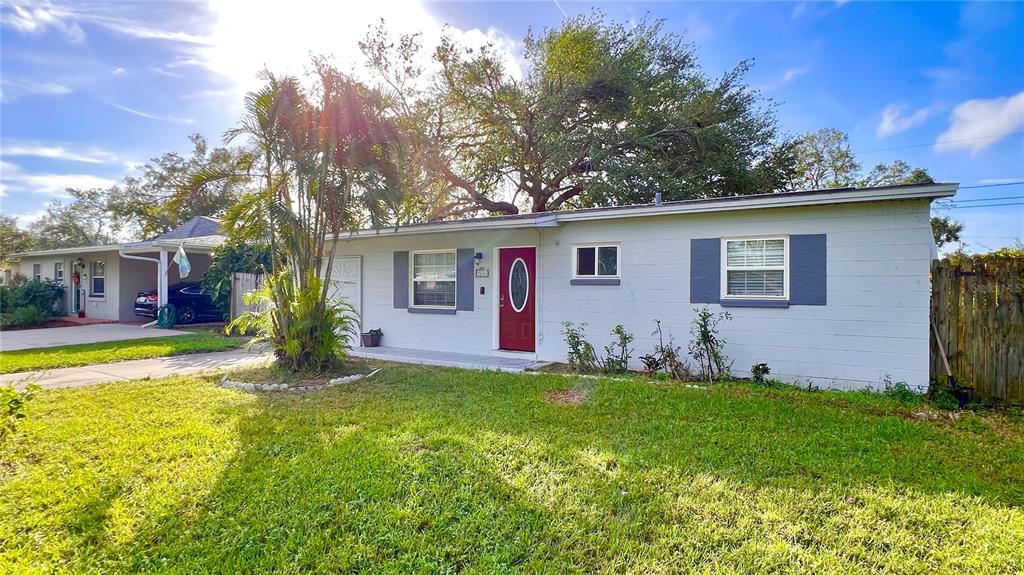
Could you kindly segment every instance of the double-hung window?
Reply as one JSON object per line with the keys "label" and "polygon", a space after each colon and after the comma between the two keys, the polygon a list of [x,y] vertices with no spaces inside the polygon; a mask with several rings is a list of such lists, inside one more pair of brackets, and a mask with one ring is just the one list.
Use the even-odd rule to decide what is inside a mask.
{"label": "double-hung window", "polygon": [[724,298],[779,299],[788,299],[788,237],[771,237],[769,238],[749,238],[723,239],[723,261],[722,282]]}
{"label": "double-hung window", "polygon": [[105,262],[101,260],[95,260],[90,263],[90,297],[105,297]]}
{"label": "double-hung window", "polygon": [[580,245],[574,246],[574,278],[619,278],[619,246],[614,244],[606,244],[604,245]]}
{"label": "double-hung window", "polygon": [[57,282],[63,284],[64,280],[64,262],[54,262],[54,272],[53,279]]}
{"label": "double-hung window", "polygon": [[414,307],[441,308],[456,308],[456,250],[447,250],[445,251],[412,252],[412,302]]}
{"label": "double-hung window", "polygon": [[41,268],[41,264],[37,264],[33,264],[32,269],[33,280],[42,280]]}

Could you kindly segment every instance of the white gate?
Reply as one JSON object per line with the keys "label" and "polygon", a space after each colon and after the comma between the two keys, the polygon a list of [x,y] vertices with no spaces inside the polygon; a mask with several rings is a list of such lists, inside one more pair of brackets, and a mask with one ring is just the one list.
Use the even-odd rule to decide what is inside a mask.
{"label": "white gate", "polygon": [[258,288],[263,282],[262,274],[242,273],[233,273],[232,281],[230,317],[233,320],[246,311],[256,310],[255,306],[249,306],[244,303],[243,298],[246,294]]}

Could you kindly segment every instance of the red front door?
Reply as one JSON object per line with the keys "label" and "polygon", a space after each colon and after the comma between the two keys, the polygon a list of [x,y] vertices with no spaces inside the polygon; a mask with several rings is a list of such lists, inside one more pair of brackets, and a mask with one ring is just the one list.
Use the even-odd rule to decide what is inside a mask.
{"label": "red front door", "polygon": [[535,348],[535,247],[505,248],[499,250],[499,345],[500,349],[534,352]]}

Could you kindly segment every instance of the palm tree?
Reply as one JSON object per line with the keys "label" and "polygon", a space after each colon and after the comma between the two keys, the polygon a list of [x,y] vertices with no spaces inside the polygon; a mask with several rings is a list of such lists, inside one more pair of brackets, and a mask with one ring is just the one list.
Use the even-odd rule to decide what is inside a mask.
{"label": "palm tree", "polygon": [[316,87],[306,90],[296,77],[280,77],[264,71],[264,88],[247,95],[244,114],[237,128],[227,132],[227,141],[245,136],[251,149],[242,167],[259,181],[258,189],[230,209],[224,226],[243,241],[266,245],[271,255],[271,269],[265,287],[252,297],[261,304],[261,310],[244,315],[229,327],[257,330],[259,338],[273,343],[279,364],[290,369],[326,368],[343,357],[348,342],[344,332],[353,330],[352,307],[328,299],[332,264],[338,235],[368,224],[378,228],[391,220],[401,201],[398,167],[402,148],[395,123],[386,116],[381,96],[331,67],[322,59],[314,59]]}

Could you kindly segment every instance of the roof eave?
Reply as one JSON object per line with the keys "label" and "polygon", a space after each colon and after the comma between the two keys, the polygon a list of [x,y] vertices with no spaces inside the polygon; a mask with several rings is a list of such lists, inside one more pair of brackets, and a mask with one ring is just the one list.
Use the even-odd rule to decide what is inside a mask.
{"label": "roof eave", "polygon": [[694,201],[683,201],[658,205],[653,204],[618,208],[557,212],[544,212],[517,219],[500,219],[458,220],[444,223],[413,225],[404,227],[360,230],[329,239],[346,240],[398,235],[411,235],[499,228],[505,229],[522,228],[557,227],[561,223],[652,216],[710,213],[756,209],[805,207],[854,203],[924,199],[932,200],[954,196],[959,185],[951,182],[913,186],[903,186],[836,191],[832,190],[820,190],[782,194],[766,194],[750,196],[737,196]]}

